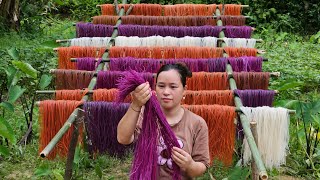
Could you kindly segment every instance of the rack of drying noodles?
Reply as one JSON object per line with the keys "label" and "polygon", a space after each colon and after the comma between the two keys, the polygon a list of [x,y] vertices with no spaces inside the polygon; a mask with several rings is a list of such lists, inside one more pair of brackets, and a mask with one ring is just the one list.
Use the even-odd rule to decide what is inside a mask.
{"label": "rack of drying noodles", "polygon": [[[122,145],[117,142],[117,125],[120,120],[127,110],[132,98],[123,94],[123,86],[118,85],[121,78],[130,81],[129,77],[134,76],[149,82],[153,90],[155,85],[155,74],[162,65],[171,63],[184,62],[193,73],[192,77],[187,79],[188,89],[182,103],[184,107],[204,118],[208,126],[209,132],[209,149],[212,166],[217,159],[227,167],[235,164],[234,159],[238,159],[243,166],[252,161],[253,177],[264,179],[268,178],[266,169],[278,168],[285,163],[286,154],[288,150],[289,128],[289,113],[295,112],[287,109],[272,107],[274,97],[278,92],[274,90],[269,90],[269,81],[280,76],[280,72],[262,72],[262,63],[267,60],[261,56],[266,52],[255,48],[257,44],[263,40],[250,38],[255,28],[245,25],[247,16],[241,16],[242,10],[248,5],[224,4],[185,4],[169,5],[147,4],[126,4],[125,0],[121,3],[99,5],[102,15],[93,17],[91,23],[81,22],[76,24],[76,39],[57,40],[62,46],[55,49],[58,56],[58,69],[49,70],[54,75],[55,90],[36,91],[40,94],[52,94],[52,100],[44,100],[39,102],[40,124],[40,141],[39,149],[41,157],[52,159],[56,157],[67,157],[66,173],[65,178],[70,178],[72,174],[72,165],[75,147],[77,143],[84,144],[91,155],[106,154],[120,158],[125,158],[127,154],[133,150],[133,145],[127,146]],[[135,154],[131,175],[131,179],[139,179],[138,173],[144,178],[154,174],[154,168],[146,170],[142,167],[153,167],[151,162],[142,162],[142,158]],[[170,139],[172,132],[164,123],[161,132],[167,136],[166,142],[175,143],[174,138]],[[236,141],[243,143],[240,153],[241,157],[235,158]],[[122,94],[122,102],[116,102],[118,94]],[[147,140],[143,135],[139,141],[143,142]],[[137,144],[137,151],[143,148]],[[178,169],[173,170],[177,173]]]}

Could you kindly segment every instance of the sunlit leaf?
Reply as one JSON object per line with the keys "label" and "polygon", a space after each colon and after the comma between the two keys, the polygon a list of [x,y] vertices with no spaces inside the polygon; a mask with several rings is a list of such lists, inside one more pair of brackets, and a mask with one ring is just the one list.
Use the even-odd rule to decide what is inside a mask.
{"label": "sunlit leaf", "polygon": [[13,60],[12,63],[13,64],[19,69],[23,72],[30,76],[34,78],[37,78],[37,70],[36,70],[28,63],[20,61]]}
{"label": "sunlit leaf", "polygon": [[19,59],[19,54],[18,50],[14,47],[11,48],[7,50],[7,51],[9,55],[10,55],[12,59],[17,59],[15,60]]}
{"label": "sunlit leaf", "polygon": [[21,87],[16,85],[17,86],[13,86],[10,90],[9,93],[9,97],[8,101],[11,103],[13,103],[23,94],[26,89],[22,89]]}
{"label": "sunlit leaf", "polygon": [[41,77],[39,86],[41,90],[45,89],[51,82],[52,78],[53,77],[45,74],[44,73]]}

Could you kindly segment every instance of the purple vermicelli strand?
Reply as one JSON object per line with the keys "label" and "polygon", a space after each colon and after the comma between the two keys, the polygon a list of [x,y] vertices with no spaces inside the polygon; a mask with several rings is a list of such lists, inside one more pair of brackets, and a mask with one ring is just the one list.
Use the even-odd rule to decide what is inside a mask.
{"label": "purple vermicelli strand", "polygon": [[261,57],[243,56],[241,57],[232,57],[228,58],[228,60],[230,63],[234,72],[239,72],[243,71],[248,72],[261,72],[262,70],[262,57]]}
{"label": "purple vermicelli strand", "polygon": [[226,70],[226,66],[227,62],[226,58],[210,58],[209,60],[208,58],[208,62],[209,72],[225,72]]}
{"label": "purple vermicelli strand", "polygon": [[235,90],[235,94],[237,94],[240,98],[244,106],[251,107],[268,106],[272,106],[272,105],[274,98],[275,92],[272,90]]}
{"label": "purple vermicelli strand", "polygon": [[162,36],[185,37],[185,36],[202,37],[211,36],[218,37],[222,27],[216,26],[207,26],[209,25],[201,26],[193,26],[189,27],[181,26],[155,26],[135,25],[119,25],[118,29],[119,33],[119,36],[128,36],[126,37],[135,36],[143,37],[154,36]]}
{"label": "purple vermicelli strand", "polygon": [[[143,118],[141,134],[139,135],[135,149],[134,159],[130,175],[131,180],[147,179],[148,180],[157,179],[157,149],[158,139],[161,134],[167,147],[168,152],[171,156],[171,150],[173,146],[179,147],[178,142],[167,121],[162,111],[155,95],[152,95],[149,101],[145,104],[145,108]],[[126,96],[130,93],[135,90],[135,88],[146,81],[146,79],[138,73],[134,71],[128,71],[124,73],[124,77],[119,81],[118,86],[119,92],[117,102],[123,102]],[[180,179],[180,169],[174,162],[173,167],[173,179]]]}
{"label": "purple vermicelli strand", "polygon": [[115,71],[121,71],[134,70],[138,72],[145,72],[156,73],[160,67],[161,65],[159,60],[150,58],[144,58],[138,59],[140,58],[126,57],[122,57],[120,58],[110,58],[110,70]]}
{"label": "purple vermicelli strand", "polygon": [[252,29],[250,26],[225,26],[225,33],[226,37],[231,38],[249,38],[251,37]]}
{"label": "purple vermicelli strand", "polygon": [[95,102],[88,102],[83,105],[85,113],[85,118],[84,120],[86,127],[88,138],[88,147],[90,154],[98,153],[103,154],[107,153],[112,156],[120,158],[124,158],[126,154],[127,154],[131,147],[126,146],[118,143],[117,138],[117,125],[128,109],[129,105],[128,103],[123,103],[115,108],[111,102],[106,102],[99,101]]}
{"label": "purple vermicelli strand", "polygon": [[83,58],[77,58],[77,63],[76,61],[77,69],[79,70],[94,71],[96,67],[96,63],[95,58],[89,57],[85,57]]}
{"label": "purple vermicelli strand", "polygon": [[86,23],[81,23],[81,22],[76,24],[76,36],[77,38],[84,37],[109,37],[112,35],[113,31],[113,26],[109,25],[98,24]]}

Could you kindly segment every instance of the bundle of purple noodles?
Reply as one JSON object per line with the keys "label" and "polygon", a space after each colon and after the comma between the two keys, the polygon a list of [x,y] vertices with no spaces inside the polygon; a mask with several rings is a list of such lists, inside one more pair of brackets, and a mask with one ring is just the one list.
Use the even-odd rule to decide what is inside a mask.
{"label": "bundle of purple noodles", "polygon": [[[134,159],[130,175],[130,180],[138,180],[143,179],[150,180],[157,179],[157,150],[158,138],[162,136],[167,147],[168,152],[167,153],[171,156],[173,146],[179,147],[177,139],[175,135],[172,131],[161,109],[160,105],[157,100],[155,95],[152,95],[147,104],[146,102],[143,116],[142,129],[137,141],[134,154]],[[141,74],[131,70],[124,73],[124,78],[120,79],[118,85],[119,93],[117,98],[117,102],[123,102],[128,94],[135,90],[135,88],[146,81]],[[181,179],[180,174],[180,169],[174,162],[173,167],[173,172],[172,176],[174,180]]]}

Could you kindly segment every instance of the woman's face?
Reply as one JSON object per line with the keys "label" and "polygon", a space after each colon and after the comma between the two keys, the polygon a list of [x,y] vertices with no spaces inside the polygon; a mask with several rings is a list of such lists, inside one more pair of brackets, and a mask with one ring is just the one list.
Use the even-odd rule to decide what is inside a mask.
{"label": "woman's face", "polygon": [[158,76],[156,87],[156,90],[157,98],[161,105],[163,109],[168,110],[172,109],[180,105],[181,100],[184,94],[184,92],[185,88],[183,86],[180,78],[180,74],[176,70],[172,69],[167,71],[162,71]]}

